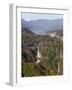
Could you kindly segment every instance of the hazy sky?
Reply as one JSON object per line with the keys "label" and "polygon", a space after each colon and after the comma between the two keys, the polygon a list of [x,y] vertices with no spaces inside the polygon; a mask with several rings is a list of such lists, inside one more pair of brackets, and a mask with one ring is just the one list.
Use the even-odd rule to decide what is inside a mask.
{"label": "hazy sky", "polygon": [[22,19],[26,20],[27,21],[35,20],[40,19],[62,19],[63,17],[63,15],[57,14],[43,14],[31,13],[22,13],[21,16],[22,14]]}

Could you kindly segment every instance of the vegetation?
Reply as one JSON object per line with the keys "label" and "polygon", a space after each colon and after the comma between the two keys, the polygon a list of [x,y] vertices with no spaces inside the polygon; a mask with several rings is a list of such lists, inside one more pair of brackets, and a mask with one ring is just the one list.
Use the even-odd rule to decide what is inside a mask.
{"label": "vegetation", "polygon": [[[63,41],[58,38],[54,37],[50,37],[49,35],[38,35],[25,28],[22,28],[22,60],[21,67],[22,65],[21,72],[22,77],[26,77],[37,76],[46,76],[51,75],[49,76],[54,75],[63,75]],[[41,57],[40,63],[37,64],[36,62],[37,58],[36,59],[37,52],[37,48],[38,44],[40,48],[38,49],[40,49]],[[59,33],[59,37],[60,35],[63,36],[62,30],[58,32],[57,31],[57,36]],[[59,63],[59,67],[58,66]],[[59,69],[59,72],[58,70]]]}

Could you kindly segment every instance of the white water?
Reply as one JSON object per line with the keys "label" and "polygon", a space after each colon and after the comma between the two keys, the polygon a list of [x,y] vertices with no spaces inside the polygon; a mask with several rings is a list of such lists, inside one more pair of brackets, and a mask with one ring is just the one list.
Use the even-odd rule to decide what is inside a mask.
{"label": "white water", "polygon": [[39,50],[39,45],[38,48],[37,55],[37,59],[36,63],[39,63],[41,59],[41,54]]}

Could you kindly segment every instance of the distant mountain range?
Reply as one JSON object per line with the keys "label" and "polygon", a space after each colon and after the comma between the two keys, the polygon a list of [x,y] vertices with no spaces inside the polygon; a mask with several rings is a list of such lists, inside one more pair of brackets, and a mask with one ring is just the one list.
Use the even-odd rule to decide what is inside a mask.
{"label": "distant mountain range", "polygon": [[22,27],[22,31],[25,35],[29,34],[33,35],[34,33],[30,30],[28,28]]}
{"label": "distant mountain range", "polygon": [[56,19],[52,20],[48,19],[50,20],[46,19],[40,19],[36,20],[26,21],[22,19],[22,28],[26,28],[31,31],[37,34],[45,34],[49,31],[56,31],[63,30],[63,19]]}

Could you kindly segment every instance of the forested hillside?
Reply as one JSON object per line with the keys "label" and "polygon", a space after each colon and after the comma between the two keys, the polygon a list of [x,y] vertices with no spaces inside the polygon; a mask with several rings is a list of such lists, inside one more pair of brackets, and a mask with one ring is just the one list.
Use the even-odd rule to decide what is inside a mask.
{"label": "forested hillside", "polygon": [[[22,56],[22,60],[21,64],[22,68],[21,67],[22,75],[20,76],[24,77],[37,76],[46,76],[59,75],[63,75],[63,41],[56,37],[50,37],[48,34],[44,35],[39,35],[33,32],[26,28],[23,28],[22,26],[22,40],[21,38],[22,42],[22,48],[21,46],[22,50],[22,54],[21,52]],[[36,63],[37,59],[37,53],[38,47],[39,45],[39,50],[41,54],[40,62],[38,63]],[[56,33],[56,34],[62,37],[63,37],[63,33],[62,31],[64,30],[61,30]]]}

